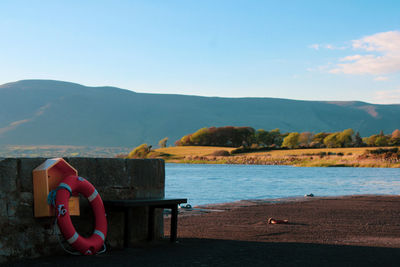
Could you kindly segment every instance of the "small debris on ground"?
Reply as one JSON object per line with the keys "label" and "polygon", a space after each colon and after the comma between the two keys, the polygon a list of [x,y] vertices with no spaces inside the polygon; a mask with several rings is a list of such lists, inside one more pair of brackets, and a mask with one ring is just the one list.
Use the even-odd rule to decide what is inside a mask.
{"label": "small debris on ground", "polygon": [[288,222],[288,220],[284,219],[286,220],[280,220],[272,218],[269,218],[268,220],[268,224],[287,224]]}
{"label": "small debris on ground", "polygon": [[191,209],[193,207],[189,204],[181,204],[180,203],[179,208],[187,209]]}

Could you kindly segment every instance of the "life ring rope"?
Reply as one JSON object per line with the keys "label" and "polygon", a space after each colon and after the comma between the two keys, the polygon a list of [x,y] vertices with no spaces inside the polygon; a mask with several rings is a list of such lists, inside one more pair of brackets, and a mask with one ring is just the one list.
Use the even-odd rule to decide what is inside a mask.
{"label": "life ring rope", "polygon": [[[79,176],[67,176],[58,186],[58,187],[50,192],[47,199],[49,204],[55,206],[56,216],[56,221],[55,225],[57,225],[65,239],[71,246],[82,254],[87,255],[99,254],[105,251],[105,242],[107,230],[107,223],[105,211],[103,203],[99,194],[92,184],[85,179]],[[87,238],[80,236],[79,234],[75,229],[70,218],[68,208],[69,197],[77,193],[81,194],[87,198],[93,210],[95,218],[95,228],[92,235]],[[76,255],[76,253],[72,253],[64,248],[64,246],[60,243],[64,250],[65,250],[69,253]],[[102,251],[99,250],[103,247]]]}
{"label": "life ring rope", "polygon": [[72,190],[70,186],[64,183],[60,183],[56,189],[51,190],[49,194],[48,195],[47,200],[48,204],[54,207],[56,206],[55,202],[56,198],[56,194],[58,190],[63,189],[67,189],[70,193],[71,196],[72,194]]}

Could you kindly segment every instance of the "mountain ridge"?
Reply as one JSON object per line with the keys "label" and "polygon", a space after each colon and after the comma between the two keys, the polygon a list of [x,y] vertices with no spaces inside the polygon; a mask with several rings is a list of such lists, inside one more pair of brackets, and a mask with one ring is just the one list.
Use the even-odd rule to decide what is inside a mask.
{"label": "mountain ridge", "polygon": [[169,94],[140,93],[115,87],[107,86],[92,87],[64,81],[34,79],[36,80],[23,80],[0,85],[0,144],[21,144],[82,145],[105,146],[135,146],[142,143],[156,144],[161,138],[168,137],[170,144],[184,135],[203,127],[232,125],[233,126],[250,126],[255,128],[268,130],[278,128],[282,131],[309,131],[316,132],[325,131],[329,132],[352,128],[364,136],[374,134],[382,130],[388,133],[400,127],[400,104],[386,105],[372,104],[360,101],[325,101],[295,100],[279,98],[232,98]]}

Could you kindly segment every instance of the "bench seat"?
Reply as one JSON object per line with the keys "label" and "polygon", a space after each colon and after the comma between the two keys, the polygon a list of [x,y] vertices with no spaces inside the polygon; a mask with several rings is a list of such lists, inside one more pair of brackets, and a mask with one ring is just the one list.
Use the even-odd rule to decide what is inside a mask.
{"label": "bench seat", "polygon": [[129,239],[131,235],[131,230],[132,224],[131,220],[132,216],[132,208],[139,207],[149,207],[148,220],[148,240],[150,241],[154,240],[154,230],[155,210],[156,208],[167,209],[171,209],[171,221],[170,242],[176,242],[177,238],[177,225],[178,205],[182,203],[187,203],[187,199],[182,198],[178,199],[158,198],[156,199],[139,199],[117,200],[106,200],[103,202],[106,209],[118,210],[122,210],[124,213],[125,226],[124,233],[124,246],[129,248],[130,244]]}

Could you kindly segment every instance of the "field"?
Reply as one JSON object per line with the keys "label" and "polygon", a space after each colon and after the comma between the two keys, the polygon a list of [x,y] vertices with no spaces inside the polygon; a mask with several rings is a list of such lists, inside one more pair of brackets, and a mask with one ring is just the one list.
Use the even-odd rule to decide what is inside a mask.
{"label": "field", "polygon": [[363,154],[366,150],[370,150],[375,148],[365,147],[361,147],[357,148],[329,148],[307,149],[301,149],[279,150],[275,150],[266,152],[256,153],[250,153],[253,155],[262,155],[269,154],[272,156],[287,156],[296,155],[296,156],[308,154],[317,154],[322,152],[329,153],[329,152],[334,153],[342,153],[345,155],[351,153],[354,155],[359,155]]}
{"label": "field", "polygon": [[[359,155],[363,154],[366,150],[374,148],[364,147],[359,148],[332,148],[310,149],[301,149],[279,150],[273,150],[265,152],[260,152],[244,153],[240,155],[263,156],[269,155],[273,157],[298,156],[308,154],[317,154],[323,152],[340,153],[347,154],[351,153],[354,155]],[[236,148],[229,147],[221,147],[199,146],[175,146],[177,147],[160,148],[155,151],[170,154],[174,156],[180,157],[209,156],[214,152],[220,150],[225,150],[230,152]]]}
{"label": "field", "polygon": [[311,149],[272,150],[271,151],[236,154],[229,156],[217,156],[213,155],[214,152],[220,150],[232,151],[234,148],[219,147],[185,146],[180,147],[173,147],[158,149],[156,151],[169,154],[169,156],[164,158],[167,162],[186,163],[226,164],[249,164],[272,165],[288,165],[308,167],[400,167],[400,162],[398,158],[388,157],[386,155],[380,156],[374,156],[368,153],[368,150],[374,150],[379,148],[372,147],[352,148],[333,148]]}
{"label": "field", "polygon": [[166,153],[170,154],[179,158],[179,157],[200,156],[206,156],[211,154],[216,151],[221,150],[225,150],[229,152],[235,149],[235,148],[220,147],[200,146],[178,146],[174,147],[162,148],[156,149],[157,152]]}

